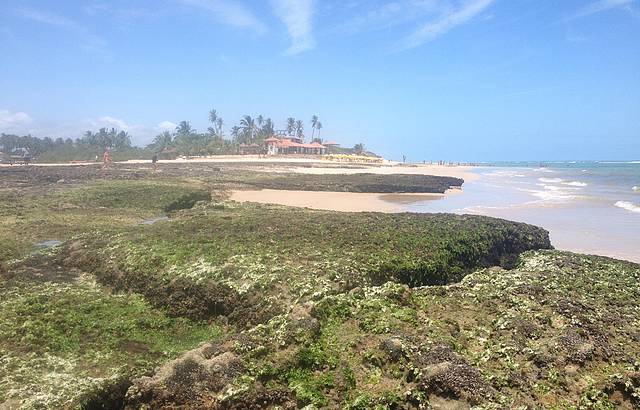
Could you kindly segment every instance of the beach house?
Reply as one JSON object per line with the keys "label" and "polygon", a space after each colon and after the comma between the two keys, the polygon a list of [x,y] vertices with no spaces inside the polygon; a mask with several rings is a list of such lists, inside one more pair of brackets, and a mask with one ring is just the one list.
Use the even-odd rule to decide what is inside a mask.
{"label": "beach house", "polygon": [[326,152],[326,147],[318,142],[304,143],[302,138],[291,136],[275,135],[265,140],[268,155],[288,155],[292,154],[313,155],[324,155]]}

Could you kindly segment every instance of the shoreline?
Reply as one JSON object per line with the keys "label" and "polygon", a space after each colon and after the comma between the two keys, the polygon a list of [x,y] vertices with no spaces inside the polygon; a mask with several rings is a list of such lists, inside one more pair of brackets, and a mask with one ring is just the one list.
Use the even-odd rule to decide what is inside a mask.
{"label": "shoreline", "polygon": [[[200,164],[205,163],[260,165],[276,165],[276,168],[261,168],[260,170],[266,172],[289,172],[307,174],[352,174],[365,173],[389,175],[402,174],[444,176],[462,178],[466,183],[478,179],[479,175],[474,172],[475,166],[463,165],[406,164],[384,159],[380,163],[352,162],[342,162],[319,158],[281,157],[231,156],[224,156],[195,158],[191,159],[159,160],[157,165],[161,171],[163,164],[174,165]],[[65,163],[32,163],[27,166],[46,167],[67,167],[102,166],[101,162],[89,161],[85,162]],[[136,159],[132,160],[113,162],[118,165],[134,165],[147,164],[151,167],[151,160]],[[6,164],[0,164],[1,168],[20,167],[26,166],[21,164],[12,165]]]}

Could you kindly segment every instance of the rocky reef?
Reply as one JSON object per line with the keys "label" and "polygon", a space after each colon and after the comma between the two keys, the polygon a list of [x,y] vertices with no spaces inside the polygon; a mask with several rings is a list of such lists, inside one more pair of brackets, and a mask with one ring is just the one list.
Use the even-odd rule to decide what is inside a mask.
{"label": "rocky reef", "polygon": [[187,408],[300,408],[306,406],[310,408],[472,408],[636,408],[640,398],[640,329],[637,311],[638,307],[640,267],[629,263],[556,251],[531,251],[524,254],[515,269],[490,268],[474,272],[455,285],[412,288],[392,281],[377,287],[357,287],[348,292],[297,305],[288,312],[274,317],[265,323],[205,345],[160,368],[154,375],[134,380],[126,395],[127,408],[162,408],[176,406]]}
{"label": "rocky reef", "polygon": [[[18,186],[0,187],[0,214],[7,220],[0,229],[0,338],[0,408],[150,409],[165,408],[259,409],[331,408],[362,409],[637,408],[640,404],[640,266],[628,262],[552,250],[547,231],[534,226],[479,216],[436,214],[341,213],[225,201],[225,189],[236,189],[242,176],[253,171],[211,169],[198,179],[195,172],[170,169],[163,175],[115,170],[103,174],[61,169],[49,176],[41,170]],[[292,187],[287,176],[247,176],[245,186],[265,180]],[[354,191],[371,183],[369,175],[345,184]],[[56,244],[50,248],[32,247],[44,241]]]}

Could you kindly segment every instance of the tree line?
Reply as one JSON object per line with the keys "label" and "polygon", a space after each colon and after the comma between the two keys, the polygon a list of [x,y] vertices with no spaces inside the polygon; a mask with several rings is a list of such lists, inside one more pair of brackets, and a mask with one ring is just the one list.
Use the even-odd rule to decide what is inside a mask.
{"label": "tree line", "polygon": [[[181,155],[232,154],[238,152],[242,146],[253,145],[263,145],[264,140],[275,135],[277,131],[273,120],[262,115],[253,116],[249,115],[242,116],[238,124],[231,127],[228,136],[225,129],[225,122],[215,109],[209,112],[208,118],[211,125],[202,134],[192,127],[191,123],[187,121],[181,121],[173,132],[166,131],[156,136],[146,148],[159,152],[170,149],[174,150]],[[305,136],[304,121],[289,116],[286,121],[286,126],[284,130],[288,136],[293,136],[304,140]],[[320,133],[322,126],[317,115],[311,117],[312,141],[321,142]]]}
{"label": "tree line", "polygon": [[[274,121],[261,115],[254,116],[246,115],[242,116],[237,124],[226,130],[224,121],[214,108],[208,114],[209,126],[205,132],[198,132],[189,121],[181,121],[173,131],[165,131],[155,136],[151,143],[143,148],[133,146],[130,135],[125,131],[114,128],[102,128],[97,131],[86,131],[82,137],[74,139],[53,138],[47,137],[41,138],[0,133],[0,150],[8,154],[19,148],[26,148],[32,156],[45,161],[65,161],[75,159],[93,159],[107,149],[112,150],[115,159],[125,159],[137,157],[148,158],[155,154],[182,155],[190,156],[201,155],[234,154],[243,152],[248,147],[262,147],[265,139],[276,135],[277,131]],[[305,140],[305,122],[293,117],[288,117],[283,131],[288,135]],[[317,115],[313,115],[309,123],[311,130],[311,141],[322,143],[321,133],[323,126]],[[364,153],[364,145],[356,144],[353,149],[343,149],[347,152]]]}

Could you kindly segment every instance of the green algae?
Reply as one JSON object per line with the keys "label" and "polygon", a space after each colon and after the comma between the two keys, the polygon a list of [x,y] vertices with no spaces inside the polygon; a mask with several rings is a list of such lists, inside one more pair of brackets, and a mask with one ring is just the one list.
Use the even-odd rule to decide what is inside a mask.
{"label": "green algae", "polygon": [[[25,407],[71,407],[112,395],[122,401],[130,378],[150,373],[155,366],[178,367],[180,376],[200,384],[183,385],[174,377],[175,396],[162,405],[179,406],[182,395],[209,394],[211,408],[244,408],[261,402],[280,407],[413,408],[442,405],[484,408],[601,408],[635,406],[640,398],[639,265],[609,259],[551,251],[521,252],[549,247],[546,231],[534,227],[482,217],[442,215],[412,215],[348,214],[219,201],[221,188],[234,185],[216,171],[203,180],[159,175],[149,179],[48,186],[42,191],[3,189],[1,197],[0,261],[8,262],[0,273],[0,403]],[[230,352],[235,358],[225,370],[191,374],[199,366],[180,366],[182,354],[206,341],[211,342],[204,359],[214,361]],[[130,407],[158,405],[157,398],[168,390],[152,381],[147,385],[135,380],[133,387],[150,394],[126,398]],[[187,203],[189,209],[174,210],[169,222],[140,227],[140,220],[161,214],[171,203]],[[32,243],[46,239],[67,240],[63,246],[27,258]],[[223,333],[210,319],[232,324]],[[207,203],[211,186],[215,203]],[[206,391],[209,379],[219,380]]]}
{"label": "green algae", "polygon": [[138,294],[114,295],[108,293],[89,276],[81,275],[69,282],[47,281],[34,282],[10,281],[1,284],[0,319],[0,395],[3,400],[17,400],[23,408],[53,408],[79,405],[79,397],[101,388],[122,378],[142,374],[151,370],[158,364],[175,357],[180,353],[195,347],[204,340],[212,340],[220,335],[220,329],[214,325],[192,322],[186,319],[172,319],[154,309]]}
{"label": "green algae", "polygon": [[[285,407],[293,402],[298,407],[392,408],[399,405],[419,407],[441,402],[454,406],[475,406],[479,408],[631,408],[638,404],[640,335],[637,316],[640,266],[620,261],[555,251],[524,253],[518,267],[510,270],[492,268],[478,271],[466,276],[461,283],[440,287],[411,288],[391,282],[379,287],[362,287],[349,292],[324,297],[241,333],[220,345],[219,353],[228,349],[241,357],[245,365],[244,380],[251,380],[235,395],[219,395],[219,407],[231,406],[243,398],[271,397],[264,391],[287,391],[291,394],[277,404]],[[591,296],[594,286],[600,297]]]}

